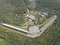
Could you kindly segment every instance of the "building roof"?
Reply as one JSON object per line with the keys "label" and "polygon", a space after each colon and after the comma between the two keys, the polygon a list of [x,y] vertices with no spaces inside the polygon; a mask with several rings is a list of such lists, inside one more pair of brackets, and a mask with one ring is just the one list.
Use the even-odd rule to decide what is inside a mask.
{"label": "building roof", "polygon": [[27,15],[27,17],[33,20],[35,20],[35,17],[32,15]]}
{"label": "building roof", "polygon": [[42,14],[47,16],[48,14],[48,12],[45,12]]}
{"label": "building roof", "polygon": [[39,30],[38,26],[34,25],[35,26],[30,26],[29,29],[29,33],[33,34],[41,31]]}

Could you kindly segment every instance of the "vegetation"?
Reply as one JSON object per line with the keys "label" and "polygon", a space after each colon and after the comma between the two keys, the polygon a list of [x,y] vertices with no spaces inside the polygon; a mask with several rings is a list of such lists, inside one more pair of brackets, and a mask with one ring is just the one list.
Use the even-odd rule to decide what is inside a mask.
{"label": "vegetation", "polygon": [[[10,29],[4,28],[0,26],[0,45],[60,45],[60,6],[57,4],[60,4],[60,1],[58,0],[49,0],[51,1],[47,0],[36,0],[37,5],[36,9],[33,10],[45,12],[46,10],[48,13],[47,19],[48,18],[53,15],[57,15],[58,17],[55,23],[49,28],[39,37],[33,39],[31,38],[26,37],[20,34],[21,33]],[[30,7],[28,6],[27,8],[26,5],[30,4],[28,3],[29,1],[28,0],[25,2],[27,2],[25,6],[24,0],[0,0],[0,23],[4,22],[5,23],[11,24],[16,26],[20,26],[21,27],[24,23],[25,21],[26,23],[25,15],[22,15],[26,13],[26,9]]]}

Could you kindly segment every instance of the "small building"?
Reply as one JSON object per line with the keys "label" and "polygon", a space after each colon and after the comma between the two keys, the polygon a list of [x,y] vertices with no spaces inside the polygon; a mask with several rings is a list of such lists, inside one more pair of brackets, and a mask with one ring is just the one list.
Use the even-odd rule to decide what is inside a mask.
{"label": "small building", "polygon": [[41,31],[39,30],[38,26],[34,25],[35,26],[30,26],[29,29],[29,33],[33,35],[34,34],[36,34]]}
{"label": "small building", "polygon": [[29,13],[29,9],[27,9],[28,14]]}
{"label": "small building", "polygon": [[35,17],[32,15],[27,15],[28,18],[32,20],[35,20]]}
{"label": "small building", "polygon": [[48,12],[44,12],[43,15],[47,16],[48,14]]}

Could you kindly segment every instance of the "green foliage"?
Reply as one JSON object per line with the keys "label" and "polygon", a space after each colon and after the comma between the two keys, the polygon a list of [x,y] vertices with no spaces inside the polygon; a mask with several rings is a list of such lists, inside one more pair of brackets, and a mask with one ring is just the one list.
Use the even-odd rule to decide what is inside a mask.
{"label": "green foliage", "polygon": [[[60,45],[60,12],[56,10],[60,10],[60,6],[58,5],[59,3],[60,5],[60,1],[58,4],[58,2],[57,0],[36,0],[37,6],[35,10],[42,11],[48,11],[48,17],[52,16],[53,15],[57,15],[58,17],[56,22],[49,28],[39,37],[33,39],[31,38],[26,37],[20,34],[21,33],[13,30],[2,28],[0,25],[0,45]],[[28,0],[25,2],[27,2],[26,5],[24,3],[23,0],[0,0],[0,23],[4,22],[5,23],[14,24],[12,25],[22,26],[20,25],[24,24],[25,20],[25,15],[22,14],[26,13],[26,9],[27,7],[25,6],[28,5]],[[47,8],[47,9],[46,10],[46,8]]]}
{"label": "green foliage", "polygon": [[[38,7],[36,8],[46,7],[47,8],[52,8],[56,10],[59,10],[60,12],[60,5],[59,7],[60,1],[58,0],[36,0],[37,4]],[[39,7],[39,5],[40,5],[40,6]]]}

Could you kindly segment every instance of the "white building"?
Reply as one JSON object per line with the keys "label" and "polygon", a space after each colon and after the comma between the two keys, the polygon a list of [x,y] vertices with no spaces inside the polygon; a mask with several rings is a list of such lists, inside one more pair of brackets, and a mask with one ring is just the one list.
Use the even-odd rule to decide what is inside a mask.
{"label": "white building", "polygon": [[27,17],[33,20],[35,20],[35,17],[32,15],[27,15]]}
{"label": "white building", "polygon": [[43,15],[47,16],[48,14],[48,12],[44,12]]}
{"label": "white building", "polygon": [[32,34],[32,35],[37,33],[41,31],[39,30],[38,26],[34,25],[35,26],[30,26],[29,29],[29,33]]}

